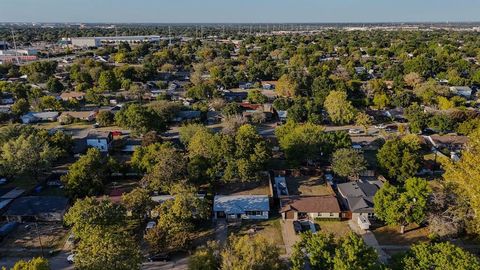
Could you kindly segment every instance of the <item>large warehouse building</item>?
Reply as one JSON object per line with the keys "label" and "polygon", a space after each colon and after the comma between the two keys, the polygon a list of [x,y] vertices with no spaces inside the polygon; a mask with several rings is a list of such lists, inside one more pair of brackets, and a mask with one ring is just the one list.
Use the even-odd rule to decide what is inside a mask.
{"label": "large warehouse building", "polygon": [[83,37],[71,38],[71,42],[73,46],[78,47],[100,47],[104,45],[114,44],[121,43],[125,43],[134,44],[148,42],[157,42],[161,40],[160,36],[149,35],[151,36],[127,36],[105,37]]}

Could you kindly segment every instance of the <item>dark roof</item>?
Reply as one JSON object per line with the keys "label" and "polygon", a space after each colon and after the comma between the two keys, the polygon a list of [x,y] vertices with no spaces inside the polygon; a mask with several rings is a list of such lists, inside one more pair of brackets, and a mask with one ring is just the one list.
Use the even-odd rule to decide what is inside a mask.
{"label": "dark roof", "polygon": [[41,214],[53,213],[57,213],[64,212],[67,208],[68,203],[68,199],[64,197],[56,196],[29,196],[25,197],[21,197],[13,201],[8,209],[4,215],[7,216],[33,216]]}
{"label": "dark roof", "polygon": [[111,132],[109,131],[100,131],[96,130],[94,131],[90,131],[87,136],[87,139],[109,139],[111,135]]}
{"label": "dark roof", "polygon": [[179,117],[183,119],[191,119],[200,118],[201,114],[201,112],[199,111],[180,111],[177,113],[177,117]]}
{"label": "dark roof", "polygon": [[346,199],[350,210],[351,211],[355,213],[360,212],[364,213],[367,212],[374,212],[374,208],[373,197],[350,197]]}
{"label": "dark roof", "polygon": [[285,212],[291,210],[299,212],[312,213],[338,213],[341,211],[336,196],[326,195],[328,196],[292,196],[281,199],[281,208],[280,212]]}
{"label": "dark roof", "polygon": [[339,191],[343,197],[365,197],[374,196],[377,191],[378,191],[379,187],[376,185],[372,184],[368,182],[356,181],[351,181],[353,182],[342,183],[337,185],[337,187]]}

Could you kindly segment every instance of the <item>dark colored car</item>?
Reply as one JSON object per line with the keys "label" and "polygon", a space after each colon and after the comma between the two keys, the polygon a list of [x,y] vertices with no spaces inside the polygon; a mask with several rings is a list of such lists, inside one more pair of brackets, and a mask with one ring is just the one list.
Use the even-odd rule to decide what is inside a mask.
{"label": "dark colored car", "polygon": [[147,257],[148,261],[152,262],[161,261],[168,261],[170,260],[170,256],[167,254],[153,254],[155,255],[150,255]]}

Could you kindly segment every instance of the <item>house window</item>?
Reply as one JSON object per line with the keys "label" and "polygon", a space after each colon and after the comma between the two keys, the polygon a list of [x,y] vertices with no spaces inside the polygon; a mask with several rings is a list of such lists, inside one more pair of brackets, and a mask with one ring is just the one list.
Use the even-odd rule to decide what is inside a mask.
{"label": "house window", "polygon": [[330,217],[334,217],[334,213],[330,213],[329,215]]}
{"label": "house window", "polygon": [[261,211],[245,211],[245,214],[251,216],[259,216],[263,215],[263,212]]}
{"label": "house window", "polygon": [[368,218],[373,218],[374,217],[374,213],[369,213],[367,214]]}

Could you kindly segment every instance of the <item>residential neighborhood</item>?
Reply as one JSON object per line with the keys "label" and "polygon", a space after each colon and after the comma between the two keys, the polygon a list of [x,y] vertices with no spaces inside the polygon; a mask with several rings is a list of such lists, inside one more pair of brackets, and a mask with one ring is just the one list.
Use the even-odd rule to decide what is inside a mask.
{"label": "residential neighborhood", "polygon": [[480,166],[480,26],[476,23],[265,23],[186,24],[100,23],[4,23],[0,15],[0,266],[4,269],[191,269],[260,269],[334,269],[480,269]]}

